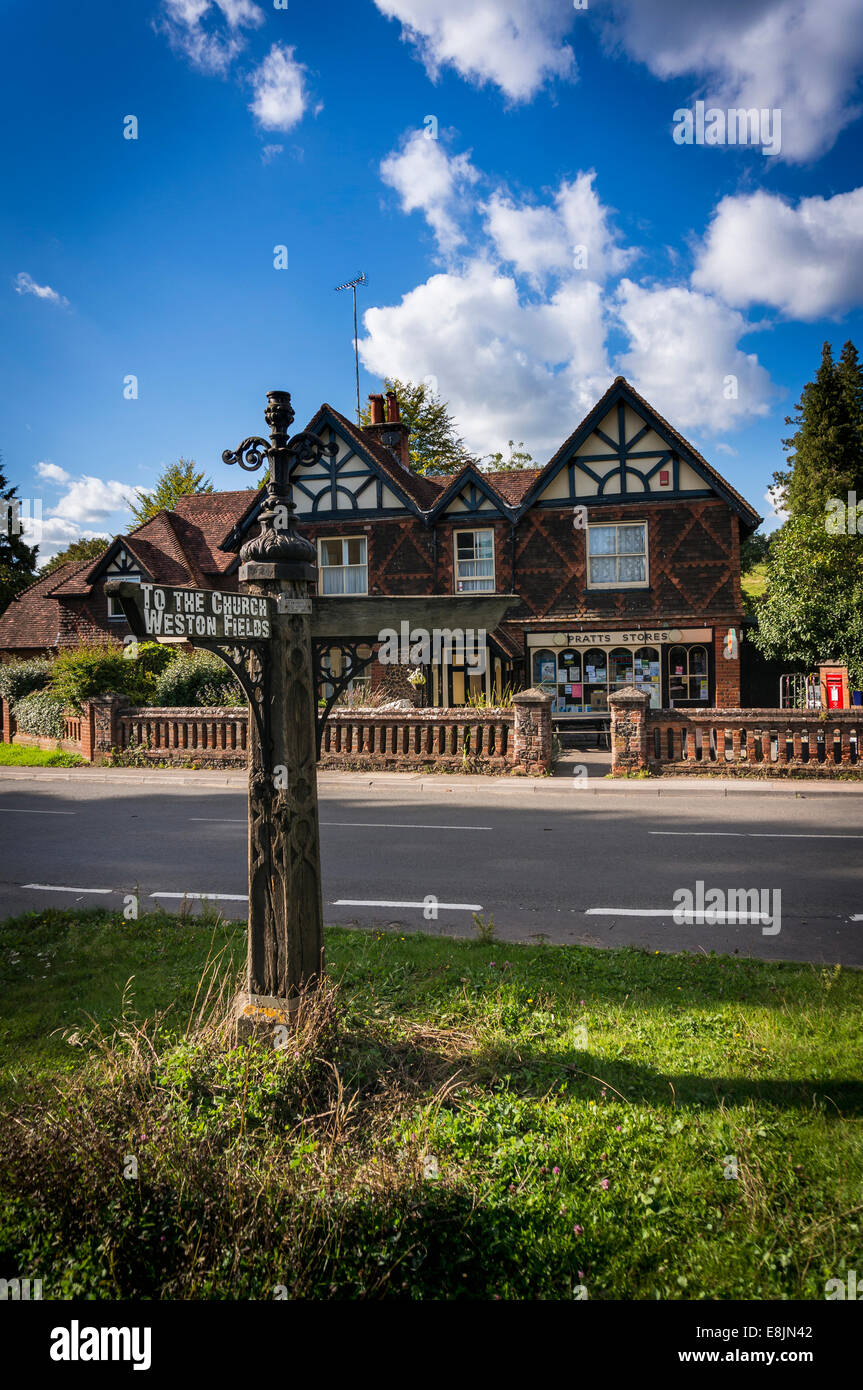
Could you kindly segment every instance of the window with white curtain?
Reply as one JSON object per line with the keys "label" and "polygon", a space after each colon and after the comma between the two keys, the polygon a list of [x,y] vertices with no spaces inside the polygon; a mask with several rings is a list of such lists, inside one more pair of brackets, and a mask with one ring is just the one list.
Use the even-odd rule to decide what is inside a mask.
{"label": "window with white curtain", "polygon": [[494,532],[489,530],[456,531],[455,538],[455,592],[494,592]]}
{"label": "window with white curtain", "polygon": [[319,592],[324,595],[349,594],[366,594],[368,590],[367,544],[366,537],[320,539],[318,543]]}
{"label": "window with white curtain", "polygon": [[647,522],[588,525],[588,588],[605,588],[648,587],[647,562]]}

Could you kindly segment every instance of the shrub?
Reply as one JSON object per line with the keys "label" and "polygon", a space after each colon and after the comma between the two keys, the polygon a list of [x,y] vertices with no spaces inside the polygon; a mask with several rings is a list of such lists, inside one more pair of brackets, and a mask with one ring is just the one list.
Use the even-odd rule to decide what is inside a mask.
{"label": "shrub", "polygon": [[64,716],[65,702],[50,690],[36,690],[13,704],[13,714],[20,731],[32,736],[62,739],[64,731]]}
{"label": "shrub", "polygon": [[241,706],[247,702],[239,684],[221,660],[212,653],[200,650],[191,655],[177,653],[156,679],[152,699],[156,706],[211,706]]}
{"label": "shrub", "polygon": [[62,651],[54,663],[51,686],[52,692],[64,707],[80,712],[83,700],[108,694],[125,694],[134,682],[132,669],[133,663],[125,659],[123,648],[118,644],[98,644]]}
{"label": "shrub", "polygon": [[0,696],[13,703],[34,691],[42,689],[49,684],[54,663],[50,658],[35,658],[0,664]]}

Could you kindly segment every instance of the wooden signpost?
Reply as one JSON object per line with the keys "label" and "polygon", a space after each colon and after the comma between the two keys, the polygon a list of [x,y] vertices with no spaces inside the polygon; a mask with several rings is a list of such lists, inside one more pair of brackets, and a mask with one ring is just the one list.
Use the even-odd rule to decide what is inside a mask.
{"label": "wooden signpost", "polygon": [[250,471],[270,465],[258,530],[240,549],[239,594],[124,581],[105,586],[119,600],[136,637],[164,642],[184,641],[216,653],[232,671],[249,699],[248,949],[246,987],[236,1002],[240,1035],[261,1030],[271,1037],[273,1026],[292,1022],[303,999],[318,985],[324,970],[323,924],[316,773],[318,737],[331,700],[317,721],[319,673],[313,661],[313,634],[331,643],[335,636],[352,647],[363,665],[372,659],[372,642],[380,628],[410,620],[425,627],[471,625],[492,630],[517,599],[515,595],[350,600],[312,597],[311,586],[316,578],[316,548],[297,532],[290,490],[291,469],[335,454],[337,447],[307,432],[287,435],[294,416],[288,392],[270,391],[265,415],[271,438],[249,437],[234,451],[224,451],[223,461]]}

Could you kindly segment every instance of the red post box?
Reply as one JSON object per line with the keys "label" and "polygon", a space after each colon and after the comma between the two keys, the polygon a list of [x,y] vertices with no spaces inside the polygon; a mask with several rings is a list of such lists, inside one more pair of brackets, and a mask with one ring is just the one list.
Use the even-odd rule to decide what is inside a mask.
{"label": "red post box", "polygon": [[821,701],[822,709],[845,709],[850,708],[849,682],[847,668],[834,663],[819,665],[819,670],[821,689]]}

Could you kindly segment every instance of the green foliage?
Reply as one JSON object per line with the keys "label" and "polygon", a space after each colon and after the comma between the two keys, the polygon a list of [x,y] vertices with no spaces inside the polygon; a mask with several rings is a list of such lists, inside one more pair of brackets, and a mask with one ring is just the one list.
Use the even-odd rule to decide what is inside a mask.
{"label": "green foliage", "polygon": [[242,706],[247,702],[239,684],[221,660],[209,652],[199,650],[190,655],[178,652],[162,672],[155,684],[152,699],[153,705],[171,707],[189,707]]}
{"label": "green foliage", "polygon": [[785,661],[790,669],[812,670],[819,662],[840,661],[848,666],[852,687],[863,686],[863,536],[827,534],[824,515],[791,518],[772,540],[766,576],[766,594],[756,602],[758,625],[752,641],[767,657]]}
{"label": "green foliage", "polygon": [[36,562],[38,547],[27,545],[18,530],[17,500],[17,487],[7,487],[0,455],[0,615],[14,598],[32,583],[36,576]]}
{"label": "green foliage", "polygon": [[845,498],[850,490],[863,497],[863,378],[856,348],[849,340],[844,346],[839,364],[834,362],[830,343],[823,344],[822,360],[814,380],[805,385],[794,417],[787,417],[786,423],[797,425],[795,433],[783,443],[788,453],[788,469],[774,474],[782,507],[793,518],[822,513],[829,498]]}
{"label": "green foliage", "polygon": [[487,695],[484,690],[478,692],[471,690],[467,692],[465,700],[466,706],[479,709],[494,709],[511,707],[516,688],[512,683],[507,683],[501,688],[496,685],[492,687],[491,693]]}
{"label": "green foliage", "polygon": [[161,510],[171,510],[180,497],[197,494],[213,492],[213,484],[202,471],[197,470],[195,462],[181,457],[178,461],[167,466],[160,475],[153,493],[139,492],[137,501],[129,505],[135,524],[140,525],[152,518]]}
{"label": "green foliage", "polygon": [[67,563],[88,560],[95,560],[112,542],[106,537],[83,538],[74,541],[50,560],[40,567],[39,573],[41,577],[52,572]]}
{"label": "green foliage", "polygon": [[[409,443],[411,467],[417,473],[449,474],[456,472],[468,462],[470,457],[462,439],[457,435],[455,423],[449,413],[448,404],[426,384],[387,378],[384,383],[384,391],[394,390],[398,400],[401,420],[411,429]],[[361,425],[370,424],[370,407],[368,403],[361,413]]]}
{"label": "green foliage", "polygon": [[46,658],[34,658],[0,664],[0,697],[13,702],[36,690],[45,688],[50,682],[53,665],[53,660]]}
{"label": "green foliage", "polygon": [[[245,924],[154,914],[126,922],[118,914],[45,911],[0,924],[0,985],[5,1009],[0,1044],[0,1238],[11,1269],[37,1269],[54,1298],[570,1299],[583,1287],[590,1299],[823,1300],[825,1279],[844,1276],[860,1243],[863,1086],[848,1066],[858,1044],[863,978],[859,971],[713,955],[520,945],[329,928],[326,959],[340,987],[284,1045],[233,1046],[219,1027],[219,982],[229,998],[245,954]],[[124,1180],[121,1158],[138,1157],[138,1178]]]}
{"label": "green foliage", "polygon": [[768,557],[771,537],[764,533],[760,529],[742,540],[740,550],[741,574],[745,575],[765,561]]}
{"label": "green foliage", "polygon": [[516,446],[511,438],[508,442],[509,453],[505,456],[501,450],[484,456],[482,461],[485,471],[493,472],[504,471],[510,471],[536,467],[534,459],[525,449],[522,441]]}
{"label": "green foliage", "polygon": [[55,661],[52,676],[52,691],[65,707],[80,713],[83,702],[90,698],[114,694],[128,694],[133,680],[132,664],[124,658],[124,648],[117,644],[104,643],[61,650]]}
{"label": "green foliage", "polygon": [[87,761],[79,755],[58,750],[47,750],[31,746],[15,744],[0,744],[0,766],[34,766],[71,767],[85,765]]}
{"label": "green foliage", "polygon": [[12,712],[20,732],[33,736],[61,739],[64,732],[64,713],[67,703],[52,691],[43,689],[34,691],[15,702],[12,707]]}

